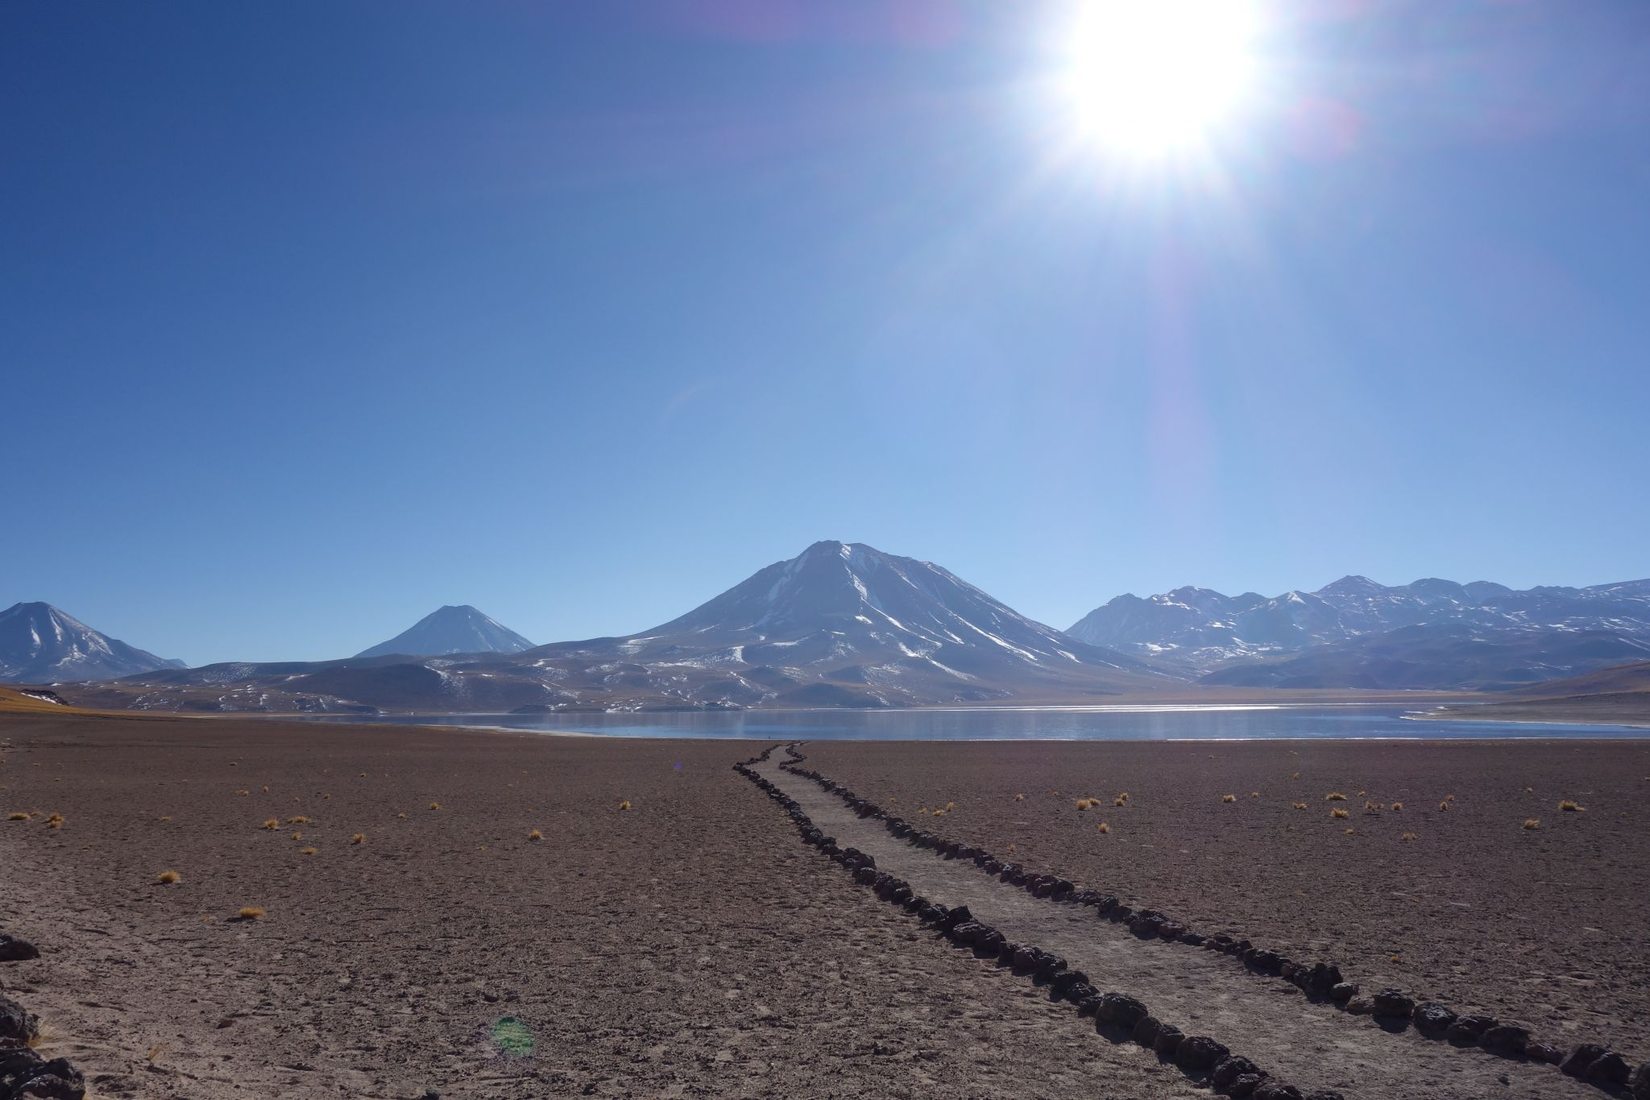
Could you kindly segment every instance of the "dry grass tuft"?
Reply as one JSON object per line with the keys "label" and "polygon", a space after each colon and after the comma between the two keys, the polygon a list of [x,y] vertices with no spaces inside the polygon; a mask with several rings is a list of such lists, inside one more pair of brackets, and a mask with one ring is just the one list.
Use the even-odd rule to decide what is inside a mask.
{"label": "dry grass tuft", "polygon": [[366,834],[358,832],[351,837],[351,845],[361,845],[365,843],[366,839]]}
{"label": "dry grass tuft", "polygon": [[398,819],[406,820],[408,815],[404,812],[400,812],[396,815]]}
{"label": "dry grass tuft", "polygon": [[438,802],[431,802],[428,808],[432,811],[438,811],[442,808]]}
{"label": "dry grass tuft", "polygon": [[181,874],[175,870],[168,869],[163,871],[157,875],[156,882],[162,885],[168,885],[180,883],[183,880]]}
{"label": "dry grass tuft", "polygon": [[250,791],[246,789],[239,789],[235,791],[236,796],[246,797],[250,795]]}
{"label": "dry grass tuft", "polygon": [[1345,794],[1337,791],[1338,792],[1331,792],[1325,796],[1325,801],[1346,801],[1347,797]]}
{"label": "dry grass tuft", "polygon": [[61,829],[66,820],[61,813],[55,812],[49,816],[46,822],[47,827],[54,830]]}
{"label": "dry grass tuft", "polygon": [[12,821],[29,821],[32,815],[26,812],[15,811],[8,814],[7,820]]}
{"label": "dry grass tuft", "polygon": [[305,825],[310,823],[310,818],[303,815],[298,815],[287,818],[287,825]]}
{"label": "dry grass tuft", "polygon": [[172,816],[168,815],[158,817],[158,821],[162,823],[169,823],[173,821]]}
{"label": "dry grass tuft", "polygon": [[1299,780],[1301,775],[1299,771],[1293,772],[1290,778],[1293,780]]}
{"label": "dry grass tuft", "polygon": [[1410,832],[1403,832],[1399,838],[1401,842],[1413,842],[1418,839],[1417,834]]}
{"label": "dry grass tuft", "polygon": [[1378,814],[1382,809],[1381,805],[1370,800],[1366,800],[1364,804],[1364,811],[1368,814]]}
{"label": "dry grass tuft", "polygon": [[1110,830],[1110,825],[1106,822],[1103,821],[1097,824],[1097,831],[1103,834],[1109,834]]}
{"label": "dry grass tuft", "polygon": [[[620,811],[629,811],[632,807],[631,802],[627,799],[619,802],[617,809]],[[939,810],[935,810],[935,817],[941,814],[945,811]]]}
{"label": "dry grass tuft", "polygon": [[319,850],[315,847],[311,846],[300,849],[300,854],[304,856],[313,856],[317,854]]}
{"label": "dry grass tuft", "polygon": [[1306,810],[1308,807],[1307,803],[1303,802],[1293,802],[1292,807],[1296,810]]}
{"label": "dry grass tuft", "polygon": [[1222,803],[1234,803],[1238,801],[1237,796],[1229,793],[1222,796]]}
{"label": "dry grass tuft", "polygon": [[1540,821],[1536,818],[1528,818],[1522,823],[1522,828],[1526,830],[1537,830],[1540,826]]}
{"label": "dry grass tuft", "polygon": [[1440,811],[1449,811],[1451,808],[1451,802],[1447,799],[1440,802],[1438,807]]}
{"label": "dry grass tuft", "polygon": [[1082,798],[1075,801],[1076,809],[1080,811],[1086,811],[1096,804],[1096,800],[1088,798]]}
{"label": "dry grass tuft", "polygon": [[1346,835],[1355,835],[1355,828],[1349,827],[1343,830]]}
{"label": "dry grass tuft", "polygon": [[1332,819],[1345,819],[1349,817],[1349,811],[1338,807],[1333,809],[1332,810]]}
{"label": "dry grass tuft", "polygon": [[1256,791],[1250,792],[1250,799],[1259,799],[1261,796],[1260,792]]}
{"label": "dry grass tuft", "polygon": [[245,906],[238,911],[237,918],[246,921],[253,921],[263,919],[266,915],[266,909],[256,906]]}
{"label": "dry grass tuft", "polygon": [[1402,802],[1395,802],[1391,804],[1392,811],[1399,812],[1403,810],[1404,806]]}
{"label": "dry grass tuft", "polygon": [[298,831],[294,831],[291,835],[291,839],[295,841],[302,840],[303,836],[302,832]]}
{"label": "dry grass tuft", "polygon": [[533,829],[528,835],[528,840],[535,842],[543,840],[543,833],[538,829]]}
{"label": "dry grass tuft", "polygon": [[280,821],[276,818],[267,818],[262,824],[261,829],[273,831],[280,826]]}
{"label": "dry grass tuft", "polygon": [[1566,799],[1558,802],[1558,809],[1563,812],[1585,812],[1585,808],[1574,801]]}
{"label": "dry grass tuft", "polygon": [[1022,793],[1017,793],[1013,796],[1013,800],[1017,802],[1023,802],[1025,799],[1025,795]]}

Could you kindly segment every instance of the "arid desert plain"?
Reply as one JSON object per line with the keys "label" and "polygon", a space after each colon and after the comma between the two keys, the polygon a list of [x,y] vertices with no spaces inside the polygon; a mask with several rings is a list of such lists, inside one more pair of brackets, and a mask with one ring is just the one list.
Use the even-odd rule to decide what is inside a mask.
{"label": "arid desert plain", "polygon": [[[39,959],[0,964],[0,991],[40,1017],[39,1053],[71,1058],[98,1097],[983,1096],[1171,1097],[1209,1095],[1209,1067],[1185,1068],[1061,997],[1061,988],[878,896],[802,836],[785,805],[733,768],[772,743],[629,740],[243,720],[23,713],[0,721],[0,930],[38,945]],[[1059,954],[1098,991],[1128,994],[1185,1035],[1206,1035],[1301,1091],[1357,1097],[1603,1097],[1626,1084],[1576,1079],[1548,1061],[1593,1042],[1637,1067],[1650,1051],[1650,746],[1640,742],[1293,743],[805,743],[796,770],[816,770],[895,819],[1171,920],[1211,940],[1225,934],[1294,961],[1331,963],[1361,991],[1349,1009],[1222,951],[1142,936],[1069,897],[1039,897],[964,859],[912,845],[794,770],[777,745],[750,775],[780,786],[796,812],[936,904],[969,906],[973,921]],[[1526,1029],[1529,1054],[1424,1038],[1417,1026],[1356,1007],[1385,989]]]}

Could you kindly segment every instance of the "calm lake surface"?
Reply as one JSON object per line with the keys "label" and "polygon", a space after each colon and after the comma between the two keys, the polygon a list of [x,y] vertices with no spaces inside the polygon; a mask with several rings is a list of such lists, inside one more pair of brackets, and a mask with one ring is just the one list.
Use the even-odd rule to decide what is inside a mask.
{"label": "calm lake surface", "polygon": [[839,710],[521,715],[497,714],[360,717],[324,716],[319,721],[441,725],[629,737],[780,739],[925,740],[1157,740],[1309,738],[1650,738],[1649,729],[1622,726],[1413,720],[1417,708],[1354,706],[1161,707],[935,709],[871,711]]}

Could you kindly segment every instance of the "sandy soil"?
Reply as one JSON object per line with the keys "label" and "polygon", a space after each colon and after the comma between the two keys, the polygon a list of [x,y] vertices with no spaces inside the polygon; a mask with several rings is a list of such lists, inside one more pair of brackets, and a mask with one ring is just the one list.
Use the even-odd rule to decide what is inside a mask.
{"label": "sandy soil", "polygon": [[[961,744],[812,742],[808,763],[890,810],[916,819],[918,808],[955,805],[928,828],[1177,916],[1204,933],[1232,932],[1296,958],[1332,960],[1367,990],[1397,985],[1462,1010],[1473,1009],[1532,1024],[1540,1038],[1568,1041],[1599,1038],[1642,1061],[1650,1050],[1650,742],[1567,742],[979,743]],[[1100,807],[1080,812],[1073,803],[1086,795],[1101,798]],[[1585,813],[1559,812],[1561,799],[1579,801]],[[1378,815],[1364,812],[1366,799],[1386,807]],[[1330,817],[1336,805],[1351,810],[1346,821]],[[1325,802],[1330,792],[1344,792],[1348,802]]]}
{"label": "sandy soil", "polygon": [[[622,741],[225,721],[10,716],[0,725],[0,929],[31,938],[46,954],[36,962],[0,964],[0,984],[44,1020],[46,1054],[72,1057],[100,1097],[418,1097],[431,1088],[446,1097],[649,1096],[1193,1097],[1184,1078],[1130,1046],[1112,1046],[1025,982],[971,963],[912,919],[877,901],[796,837],[785,817],[728,766],[753,751],[749,744]],[[11,812],[63,813],[63,827],[3,820]],[[245,904],[268,910],[258,922],[228,920]],[[177,886],[154,883],[165,868],[182,874]]]}

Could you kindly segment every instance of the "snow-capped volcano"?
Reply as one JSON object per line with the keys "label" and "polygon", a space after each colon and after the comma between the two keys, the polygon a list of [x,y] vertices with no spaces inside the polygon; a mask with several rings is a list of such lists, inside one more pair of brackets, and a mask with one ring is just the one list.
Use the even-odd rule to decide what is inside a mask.
{"label": "snow-capped volcano", "polygon": [[533,643],[470,605],[446,605],[425,617],[401,634],[357,654],[358,659],[398,654],[414,656],[441,656],[453,654],[485,653],[514,654],[532,648]]}
{"label": "snow-capped volcano", "polygon": [[107,636],[45,602],[17,603],[0,614],[0,681],[16,683],[43,683],[108,679],[167,668],[186,668],[182,661],[164,659]]}
{"label": "snow-capped volcano", "polygon": [[[1071,639],[1016,612],[935,564],[887,554],[862,544],[825,541],[814,544],[796,558],[770,565],[739,585],[685,615],[631,640],[644,643],[660,636],[680,642],[684,634],[731,644],[796,643],[819,636],[848,640],[838,645],[853,648],[897,646],[916,652],[961,654],[983,646],[986,655],[1034,664],[1081,663]],[[1090,652],[1101,663],[1117,667],[1120,661]]]}
{"label": "snow-capped volcano", "polygon": [[697,697],[712,689],[723,703],[832,702],[884,705],[999,699],[1021,694],[1077,698],[1151,685],[1157,679],[1139,660],[1078,641],[1018,613],[935,564],[884,553],[864,544],[822,541],[792,559],[775,563],[687,614],[636,635],[541,647],[530,654],[556,663],[605,661],[608,676],[621,673],[668,689],[668,680],[687,684],[714,670],[716,683],[709,689],[688,688]]}

